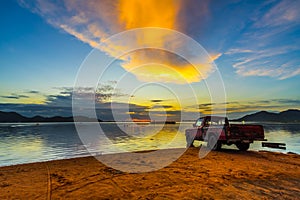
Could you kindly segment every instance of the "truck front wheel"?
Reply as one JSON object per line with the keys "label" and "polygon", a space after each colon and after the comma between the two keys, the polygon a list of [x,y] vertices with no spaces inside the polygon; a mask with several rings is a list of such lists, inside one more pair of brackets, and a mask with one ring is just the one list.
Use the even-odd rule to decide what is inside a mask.
{"label": "truck front wheel", "polygon": [[186,141],[187,145],[186,146],[187,148],[192,147],[194,147],[193,143],[194,141],[194,137],[189,134],[186,134]]}
{"label": "truck front wheel", "polygon": [[250,143],[237,143],[236,145],[239,150],[242,151],[247,151],[249,149],[250,145]]}
{"label": "truck front wheel", "polygon": [[207,144],[208,148],[215,151],[216,150],[220,150],[222,145],[222,144],[215,135],[210,135],[208,138]]}

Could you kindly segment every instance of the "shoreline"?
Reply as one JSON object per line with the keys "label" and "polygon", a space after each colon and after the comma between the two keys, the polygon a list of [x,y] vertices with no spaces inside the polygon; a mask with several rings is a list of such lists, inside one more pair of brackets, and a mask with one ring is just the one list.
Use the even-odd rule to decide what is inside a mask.
{"label": "shoreline", "polygon": [[[227,149],[217,152],[210,152],[206,157],[199,159],[198,154],[199,148],[189,148],[184,154],[169,165],[158,170],[144,173],[129,173],[106,166],[91,156],[25,164],[0,167],[0,199],[44,199],[48,198],[79,199],[103,198],[110,199],[174,199],[178,198],[197,199],[250,199],[297,199],[300,195],[300,155],[263,151],[259,152],[253,151],[242,152],[235,150]],[[117,154],[103,155],[119,164],[125,164],[120,160],[127,155],[123,154]],[[163,150],[161,156],[168,156],[179,149]],[[154,156],[149,158],[149,162],[162,162]],[[131,160],[127,160],[129,164],[135,163]],[[139,155],[145,155],[146,152],[140,152]]]}
{"label": "shoreline", "polygon": [[[87,152],[86,154],[81,154],[77,156],[67,158],[48,160],[44,160],[33,162],[20,163],[9,165],[5,165],[1,166],[0,164],[0,169],[3,167],[12,167],[20,165],[25,165],[32,164],[49,162],[56,161],[61,161],[73,159],[77,159],[89,157],[95,157],[99,155],[93,155]],[[279,151],[273,150],[275,151],[269,150],[260,150],[250,149],[246,152],[256,152],[261,153],[259,152],[266,153],[271,153],[287,155],[299,155],[300,157],[300,154],[295,152],[290,151],[286,152]],[[186,149],[184,148],[170,148],[168,149],[153,149],[137,151],[129,152],[122,152],[103,154],[98,154],[101,155],[113,155],[118,154],[135,153],[139,153],[155,151],[160,150],[167,150]],[[220,152],[225,151],[238,151],[237,149],[223,148],[220,151]],[[199,152],[199,146],[198,148],[197,146],[193,148],[197,148]]]}
{"label": "shoreline", "polygon": [[[0,164],[0,169],[4,167],[12,167],[20,165],[21,165],[40,164],[48,162],[57,161],[61,161],[73,159],[77,159],[89,157],[95,157],[98,155],[92,155],[89,153],[85,153],[87,154],[83,154],[73,157],[58,159],[48,160],[44,160],[33,162],[20,163],[9,165],[5,165],[1,166]],[[271,153],[287,155],[299,155],[300,157],[300,154],[295,152],[290,151],[286,152],[277,151],[263,150],[257,150],[251,149],[246,152]],[[113,155],[118,154],[135,153],[139,153],[155,151],[160,150],[169,150],[182,149],[186,149],[184,148],[171,148],[167,149],[154,149],[137,151],[129,152],[122,152],[103,154],[98,154],[101,155]],[[225,151],[239,151],[235,149],[233,149],[224,148],[220,150],[220,152]],[[198,148],[199,151],[199,148],[197,146],[193,148]]]}

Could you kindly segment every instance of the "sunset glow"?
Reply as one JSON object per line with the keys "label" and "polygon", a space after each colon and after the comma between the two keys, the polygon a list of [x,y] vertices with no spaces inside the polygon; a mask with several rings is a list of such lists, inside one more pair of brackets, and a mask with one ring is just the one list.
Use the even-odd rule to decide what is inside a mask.
{"label": "sunset glow", "polygon": [[[298,1],[286,1],[258,2],[254,1],[236,2],[229,2],[169,0],[161,1],[156,0],[82,1],[65,1],[61,2],[20,0],[16,2],[6,2],[2,9],[5,19],[0,23],[3,28],[0,42],[1,56],[1,65],[0,108],[4,111],[13,111],[32,116],[37,114],[49,116],[56,115],[71,116],[72,90],[78,71],[91,51],[95,48],[103,57],[103,62],[112,58],[115,60],[103,75],[100,84],[113,85],[112,82],[116,83],[116,91],[105,91],[115,98],[104,99],[97,93],[97,112],[101,113],[103,119],[112,120],[108,111],[110,102],[117,103],[120,115],[126,114],[123,108],[130,103],[132,115],[140,120],[151,108],[154,115],[160,116],[163,111],[167,117],[177,116],[181,112],[187,116],[197,114],[210,114],[212,107],[217,114],[219,107],[226,105],[228,115],[234,118],[245,114],[263,110],[278,112],[289,108],[300,109],[299,83],[299,55],[300,51],[299,39],[300,15],[297,9],[300,5]],[[213,73],[220,73],[226,90],[226,102],[213,102],[207,83]],[[197,54],[189,42],[177,38],[172,32],[187,36],[203,47],[203,54]],[[138,89],[139,85],[158,83],[172,90],[172,94],[163,89],[142,87]],[[129,38],[119,41],[115,40],[113,36],[135,30]],[[175,100],[179,95],[182,101]],[[196,62],[196,58],[200,58],[201,62]],[[155,32],[148,28],[155,27]],[[181,54],[186,53],[186,57]]]}

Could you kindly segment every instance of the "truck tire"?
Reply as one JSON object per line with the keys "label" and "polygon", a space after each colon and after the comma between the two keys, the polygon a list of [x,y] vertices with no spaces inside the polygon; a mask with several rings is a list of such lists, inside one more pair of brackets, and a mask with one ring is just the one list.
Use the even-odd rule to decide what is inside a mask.
{"label": "truck tire", "polygon": [[207,144],[208,148],[214,151],[222,149],[221,148],[222,144],[219,140],[218,142],[218,138],[215,136],[217,135],[211,134],[208,138]]}
{"label": "truck tire", "polygon": [[247,151],[249,149],[250,145],[250,143],[237,143],[236,145],[239,150],[242,151]]}
{"label": "truck tire", "polygon": [[187,148],[192,147],[194,147],[193,142],[194,142],[194,138],[188,134],[186,134],[186,144],[187,142],[186,146]]}

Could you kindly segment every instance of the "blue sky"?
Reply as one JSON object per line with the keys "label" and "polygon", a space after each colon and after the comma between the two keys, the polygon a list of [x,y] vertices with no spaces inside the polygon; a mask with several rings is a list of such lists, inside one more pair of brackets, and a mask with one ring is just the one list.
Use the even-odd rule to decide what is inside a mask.
{"label": "blue sky", "polygon": [[[93,49],[111,35],[127,30],[152,26],[171,29],[181,32],[192,38],[204,47],[219,69],[226,89],[228,115],[234,118],[244,114],[264,110],[277,112],[287,109],[300,109],[299,81],[300,67],[300,14],[297,9],[300,5],[300,1],[276,1],[198,1],[194,0],[184,1],[138,1],[106,1],[31,1],[22,0],[18,1],[2,1],[1,9],[0,66],[1,70],[0,77],[0,111],[16,111],[28,116],[38,115],[71,115],[71,91],[81,64]],[[194,69],[177,57],[164,52],[157,52],[142,51],[116,60],[105,75],[103,85],[111,85],[114,80],[120,91],[115,103],[132,105],[138,112],[133,111],[136,118],[143,118],[151,108],[158,116],[163,111],[156,108],[162,106],[167,114],[172,117],[174,113],[209,113],[211,103],[204,80],[213,72],[213,67],[209,65],[200,66],[205,77],[200,78],[196,75],[190,73]],[[198,105],[193,109],[184,109],[195,105],[191,102],[180,109],[171,94],[152,86],[133,94],[127,89],[132,85],[144,84],[151,82],[160,82],[180,93],[191,85],[199,93],[197,97]],[[153,60],[170,66],[171,70],[177,70],[187,81],[187,85],[177,80],[176,76],[168,76],[168,71],[153,65],[146,66],[140,70],[132,70],[137,66]],[[108,99],[99,99],[99,110],[102,114],[102,118],[110,119],[109,112],[106,117]],[[110,49],[100,49],[101,53],[109,58],[114,56],[118,50],[116,44],[110,43]],[[127,77],[125,85],[116,83],[125,72]],[[184,46],[179,42],[172,48],[180,48]],[[163,48],[169,41],[160,41]],[[156,78],[162,75],[170,78]]]}

